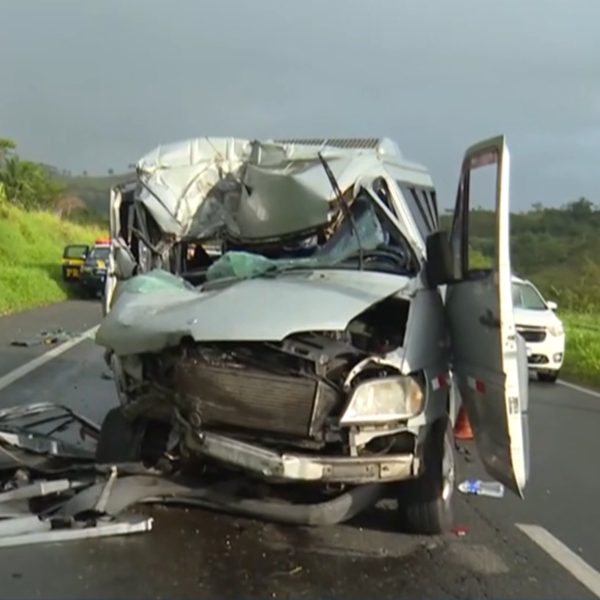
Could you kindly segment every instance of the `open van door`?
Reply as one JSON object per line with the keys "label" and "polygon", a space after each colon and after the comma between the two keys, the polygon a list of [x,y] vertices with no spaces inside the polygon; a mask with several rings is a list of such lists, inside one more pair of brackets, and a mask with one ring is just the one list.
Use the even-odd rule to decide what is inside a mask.
{"label": "open van door", "polygon": [[103,316],[108,315],[120,280],[128,278],[132,275],[135,268],[136,262],[124,239],[130,235],[130,223],[133,212],[133,194],[135,190],[135,181],[114,186],[110,191],[110,230],[111,244],[107,268],[107,274],[103,299]]}
{"label": "open van door", "polygon": [[[525,343],[516,331],[513,312],[510,257],[509,154],[504,137],[500,136],[477,144],[468,149],[463,159],[451,236],[451,255],[460,277],[447,287],[446,304],[451,336],[453,373],[469,417],[480,456],[489,474],[521,497],[528,477],[529,453],[527,414],[528,400],[528,375]],[[493,201],[494,213],[487,212],[493,250],[488,249],[489,263],[481,268],[481,252],[477,258],[473,250],[481,231],[481,217],[487,216],[477,207],[484,196]],[[483,193],[474,194],[472,181],[476,171],[483,168],[491,169],[492,181]]]}

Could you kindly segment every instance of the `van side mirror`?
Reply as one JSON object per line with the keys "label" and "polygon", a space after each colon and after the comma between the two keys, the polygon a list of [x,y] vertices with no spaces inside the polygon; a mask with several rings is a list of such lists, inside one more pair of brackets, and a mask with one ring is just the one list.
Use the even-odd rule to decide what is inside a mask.
{"label": "van side mirror", "polygon": [[430,234],[427,238],[426,243],[427,262],[426,265],[426,273],[429,284],[433,286],[445,285],[462,279],[462,274],[460,266],[455,259],[447,232],[440,230]]}
{"label": "van side mirror", "polygon": [[549,309],[553,311],[556,311],[558,308],[558,304],[554,301],[547,301],[546,304]]}

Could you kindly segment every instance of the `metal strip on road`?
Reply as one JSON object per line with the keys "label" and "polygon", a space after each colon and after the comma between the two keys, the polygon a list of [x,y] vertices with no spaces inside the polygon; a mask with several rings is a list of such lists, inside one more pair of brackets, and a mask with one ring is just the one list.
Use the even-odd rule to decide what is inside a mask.
{"label": "metal strip on road", "polygon": [[515,525],[549,555],[595,595],[600,598],[600,573],[594,569],[580,557],[544,528],[538,525],[520,524]]}
{"label": "metal strip on road", "polygon": [[577,391],[600,399],[600,393],[589,389],[584,387],[579,386],[562,380],[558,380],[560,381],[556,382],[563,386]]}
{"label": "metal strip on road", "polygon": [[99,325],[94,326],[80,335],[69,340],[17,368],[0,378],[0,391],[34,370],[51,360],[59,356],[72,348],[84,340],[90,338],[98,329]]}

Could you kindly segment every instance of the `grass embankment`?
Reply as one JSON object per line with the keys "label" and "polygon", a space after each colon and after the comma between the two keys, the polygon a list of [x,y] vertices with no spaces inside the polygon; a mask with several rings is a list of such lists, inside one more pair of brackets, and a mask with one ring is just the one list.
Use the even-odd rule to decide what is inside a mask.
{"label": "grass embankment", "polygon": [[578,383],[585,383],[600,388],[600,317],[594,314],[586,314],[570,312],[559,315],[563,321],[566,329],[566,341],[565,362],[562,372],[564,379]]}
{"label": "grass embankment", "polygon": [[61,282],[61,262],[63,247],[70,243],[92,243],[95,238],[107,234],[100,226],[78,224],[61,219],[52,213],[41,211],[25,211],[8,203],[3,197],[0,188],[0,315],[64,300],[69,296],[69,289]]}

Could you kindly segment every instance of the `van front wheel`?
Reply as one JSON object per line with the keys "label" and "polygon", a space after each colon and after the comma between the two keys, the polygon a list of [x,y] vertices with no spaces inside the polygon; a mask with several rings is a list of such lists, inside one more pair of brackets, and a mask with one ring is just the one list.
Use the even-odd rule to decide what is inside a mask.
{"label": "van front wheel", "polygon": [[447,416],[433,423],[425,442],[423,455],[424,471],[419,478],[398,485],[398,505],[400,524],[403,530],[412,533],[426,535],[434,535],[444,533],[452,527],[453,521],[452,501],[455,481],[454,438],[451,422]]}

